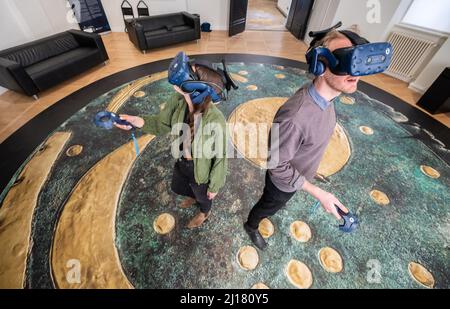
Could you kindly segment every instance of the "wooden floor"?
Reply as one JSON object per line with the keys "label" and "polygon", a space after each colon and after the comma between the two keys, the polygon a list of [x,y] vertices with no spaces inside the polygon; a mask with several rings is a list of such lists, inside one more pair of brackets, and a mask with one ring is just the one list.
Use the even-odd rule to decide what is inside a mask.
{"label": "wooden floor", "polygon": [[285,27],[286,21],[286,17],[278,10],[277,5],[277,1],[273,0],[249,0],[248,5],[246,29],[251,30],[268,30],[287,31]]}
{"label": "wooden floor", "polygon": [[[230,38],[226,31],[214,31],[210,33],[202,33],[202,39],[197,42],[185,43],[150,51],[145,55],[138,51],[130,41],[125,33],[112,33],[102,36],[110,59],[106,66],[100,65],[47,91],[40,93],[40,98],[36,101],[32,98],[10,91],[3,93],[0,97],[0,142],[4,141],[12,133],[38,114],[61,99],[95,81],[117,72],[149,62],[174,57],[178,51],[183,50],[190,54],[217,53],[244,53],[283,57],[300,61],[306,61],[304,56],[307,46],[293,37],[289,32],[265,31],[247,31]],[[407,84],[403,82],[382,74],[381,75],[365,77],[363,80],[380,88],[400,98],[414,106],[420,95],[407,88]],[[450,127],[450,113],[433,116],[439,121]]]}

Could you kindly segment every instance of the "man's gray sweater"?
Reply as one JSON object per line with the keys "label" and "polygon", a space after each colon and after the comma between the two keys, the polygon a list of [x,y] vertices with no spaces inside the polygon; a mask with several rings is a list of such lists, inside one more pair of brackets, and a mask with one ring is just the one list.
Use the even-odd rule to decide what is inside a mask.
{"label": "man's gray sweater", "polygon": [[276,128],[272,126],[269,151],[269,175],[271,180],[278,189],[285,192],[293,192],[298,190],[303,186],[305,179],[309,181],[313,179],[318,169],[321,160],[334,130],[336,123],[336,117],[333,103],[327,101],[319,95],[313,85],[310,85],[297,91],[278,111],[274,119],[273,123],[278,125],[278,135]]}

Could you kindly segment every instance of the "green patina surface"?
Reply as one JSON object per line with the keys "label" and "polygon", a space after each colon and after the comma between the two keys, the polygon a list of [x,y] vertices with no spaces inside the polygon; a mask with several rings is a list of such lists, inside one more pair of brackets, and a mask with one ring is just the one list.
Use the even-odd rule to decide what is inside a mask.
{"label": "green patina surface", "polygon": [[[248,288],[260,281],[272,288],[292,288],[284,271],[289,260],[296,259],[305,263],[312,271],[314,288],[421,288],[419,284],[412,280],[408,273],[408,264],[412,261],[422,264],[433,274],[438,288],[450,288],[450,167],[440,156],[449,152],[430,138],[427,143],[412,137],[422,134],[421,129],[385,105],[359,92],[351,95],[357,102],[353,105],[346,105],[337,100],[335,104],[338,121],[344,129],[351,143],[352,155],[346,166],[330,178],[330,184],[315,183],[334,194],[357,215],[362,223],[354,234],[343,234],[337,228],[337,221],[321,210],[309,212],[315,201],[304,193],[299,191],[285,208],[271,218],[276,230],[266,250],[259,253],[260,263],[254,271],[244,271],[237,265],[236,256],[241,246],[252,245],[242,227],[250,210],[262,192],[265,171],[258,169],[242,158],[230,159],[228,181],[214,203],[211,218],[200,228],[190,231],[184,227],[195,212],[195,208],[182,209],[177,206],[181,200],[170,191],[171,174],[174,161],[170,152],[169,137],[159,137],[152,141],[136,162],[122,193],[116,220],[116,243],[123,268],[130,282],[137,288]],[[61,156],[56,162],[49,180],[41,192],[33,223],[33,248],[30,255],[27,272],[27,287],[52,287],[48,262],[53,230],[59,213],[76,182],[99,160],[131,139],[128,133],[117,130],[99,130],[91,123],[95,113],[106,108],[111,99],[123,87],[119,87],[93,101],[63,124],[58,131],[73,131],[73,136],[67,147],[76,144],[84,145],[83,153],[76,157]],[[239,83],[240,89],[230,93],[229,100],[218,105],[227,118],[238,105],[253,99],[268,97],[289,97],[300,87],[310,81],[302,70],[259,64],[234,63],[229,65],[230,72],[248,71],[248,84]],[[147,95],[141,98],[131,97],[118,113],[139,114],[156,113],[173,91],[165,79],[141,88]],[[344,270],[337,274],[328,273],[319,265],[318,254],[320,249],[327,246],[336,249],[344,260]],[[176,228],[168,235],[158,235],[153,229],[153,220],[163,212],[171,213],[176,219]],[[289,235],[289,225],[296,220],[302,220],[310,226],[313,235],[310,241],[303,244],[296,241]],[[387,206],[378,206],[368,195],[374,188],[386,193],[392,202]],[[429,165],[441,173],[440,179],[431,179],[420,172],[420,165]],[[369,126],[375,131],[370,137],[361,133],[359,126]],[[258,91],[246,90],[247,85],[258,85]],[[274,78],[277,73],[285,74],[285,79]]]}

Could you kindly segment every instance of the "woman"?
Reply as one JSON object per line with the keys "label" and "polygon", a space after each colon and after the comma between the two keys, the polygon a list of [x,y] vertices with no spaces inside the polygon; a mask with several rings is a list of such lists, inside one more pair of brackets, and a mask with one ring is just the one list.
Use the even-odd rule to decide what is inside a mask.
{"label": "woman", "polygon": [[[179,87],[174,86],[176,93],[170,98],[162,111],[157,115],[149,115],[142,117],[126,115],[120,115],[120,118],[127,121],[144,132],[155,135],[163,135],[174,131],[179,134],[182,143],[179,148],[182,155],[175,163],[171,187],[175,193],[187,197],[181,204],[180,208],[188,208],[196,202],[200,209],[187,225],[188,228],[195,228],[201,226],[210,214],[213,200],[216,196],[219,190],[225,183],[227,169],[226,148],[226,128],[224,115],[212,103],[210,95],[206,96],[202,102],[193,105],[190,94],[183,92]],[[223,91],[224,84],[220,75],[206,66],[195,65],[191,67],[200,81],[208,82],[219,96]],[[131,126],[115,125],[121,129],[130,130]],[[214,129],[208,131],[208,127]],[[184,128],[180,133],[180,128]]]}

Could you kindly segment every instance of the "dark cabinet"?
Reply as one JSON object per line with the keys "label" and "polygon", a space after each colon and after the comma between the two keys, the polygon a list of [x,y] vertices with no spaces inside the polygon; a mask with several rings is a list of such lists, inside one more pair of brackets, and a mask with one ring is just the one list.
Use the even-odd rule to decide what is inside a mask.
{"label": "dark cabinet", "polygon": [[429,112],[433,114],[446,112],[450,112],[450,69],[448,66],[436,80],[432,85],[421,98],[417,104],[419,106],[423,108]]}

